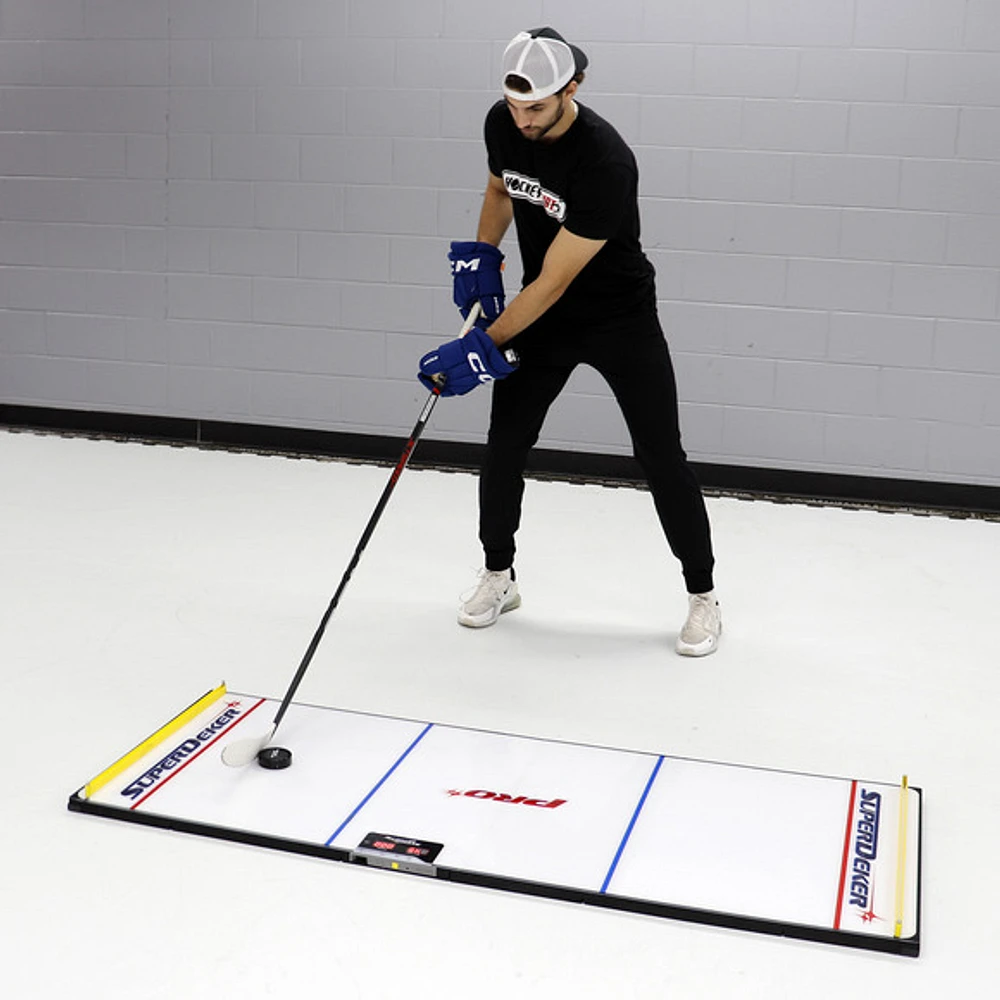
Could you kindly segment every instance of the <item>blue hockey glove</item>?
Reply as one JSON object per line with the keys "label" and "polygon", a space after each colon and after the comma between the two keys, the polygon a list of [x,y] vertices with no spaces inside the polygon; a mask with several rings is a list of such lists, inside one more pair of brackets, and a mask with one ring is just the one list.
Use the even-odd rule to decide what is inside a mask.
{"label": "blue hockey glove", "polygon": [[504,309],[505,299],[502,277],[502,271],[504,256],[500,250],[488,243],[476,242],[452,242],[448,256],[453,276],[453,298],[463,317],[467,317],[471,308],[477,301],[481,303],[483,313],[488,323],[494,321]]}
{"label": "blue hockey glove", "polygon": [[419,380],[430,390],[439,391],[441,396],[464,395],[482,383],[504,378],[516,369],[516,357],[512,351],[503,352],[486,333],[484,323],[481,319],[462,337],[451,341],[424,356],[420,362]]}

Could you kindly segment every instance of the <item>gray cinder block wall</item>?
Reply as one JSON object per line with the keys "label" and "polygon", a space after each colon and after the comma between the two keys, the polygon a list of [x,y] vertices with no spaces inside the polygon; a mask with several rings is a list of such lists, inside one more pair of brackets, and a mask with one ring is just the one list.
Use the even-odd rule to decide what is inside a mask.
{"label": "gray cinder block wall", "polygon": [[[449,239],[472,238],[486,169],[479,135],[504,42],[519,29],[549,22],[590,51],[593,66],[580,97],[613,121],[636,149],[642,172],[644,243],[658,270],[661,312],[678,369],[687,446],[698,461],[995,485],[1000,476],[1000,2],[985,0],[519,0],[497,5],[446,0],[0,0],[0,402],[374,433],[405,433],[423,396],[412,376],[418,356],[457,329],[444,253]],[[542,444],[572,450],[627,454],[625,429],[601,382],[582,370],[552,414]],[[481,441],[488,399],[482,391],[438,407],[428,437]]]}

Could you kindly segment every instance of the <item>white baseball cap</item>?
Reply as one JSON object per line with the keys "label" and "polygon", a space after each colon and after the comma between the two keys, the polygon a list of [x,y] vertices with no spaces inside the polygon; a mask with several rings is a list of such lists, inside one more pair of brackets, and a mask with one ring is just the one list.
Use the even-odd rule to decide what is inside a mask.
{"label": "white baseball cap", "polygon": [[[587,56],[578,48],[565,41],[559,33],[548,26],[521,32],[512,39],[505,49],[502,62],[503,93],[512,100],[533,101],[541,100],[559,91],[578,73],[582,72],[588,64]],[[530,85],[531,90],[524,92],[508,87],[505,82],[511,74],[523,77]]]}

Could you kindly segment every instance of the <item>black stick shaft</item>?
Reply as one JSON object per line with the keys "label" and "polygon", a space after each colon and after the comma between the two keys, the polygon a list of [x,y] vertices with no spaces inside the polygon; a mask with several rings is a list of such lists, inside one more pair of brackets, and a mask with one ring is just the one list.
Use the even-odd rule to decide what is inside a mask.
{"label": "black stick shaft", "polygon": [[438,392],[434,391],[428,397],[401,455],[366,526],[349,564],[326,610],[295,674],[274,719],[273,726],[275,730],[279,725],[293,698],[320,643],[330,619],[368,543],[398,481],[429,419],[439,396]]}

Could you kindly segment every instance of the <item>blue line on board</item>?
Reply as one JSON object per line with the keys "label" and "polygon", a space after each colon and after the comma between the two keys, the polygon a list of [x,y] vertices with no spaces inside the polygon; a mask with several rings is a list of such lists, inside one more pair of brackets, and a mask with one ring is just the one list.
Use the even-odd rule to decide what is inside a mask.
{"label": "blue line on board", "polygon": [[600,894],[606,893],[633,830],[664,759],[662,754],[658,759],[636,807],[603,883],[600,889]]}
{"label": "blue line on board", "polygon": [[325,846],[330,846],[341,833],[372,798],[417,745],[433,727],[434,723],[429,723],[423,730],[412,742],[379,781],[326,841]]}

